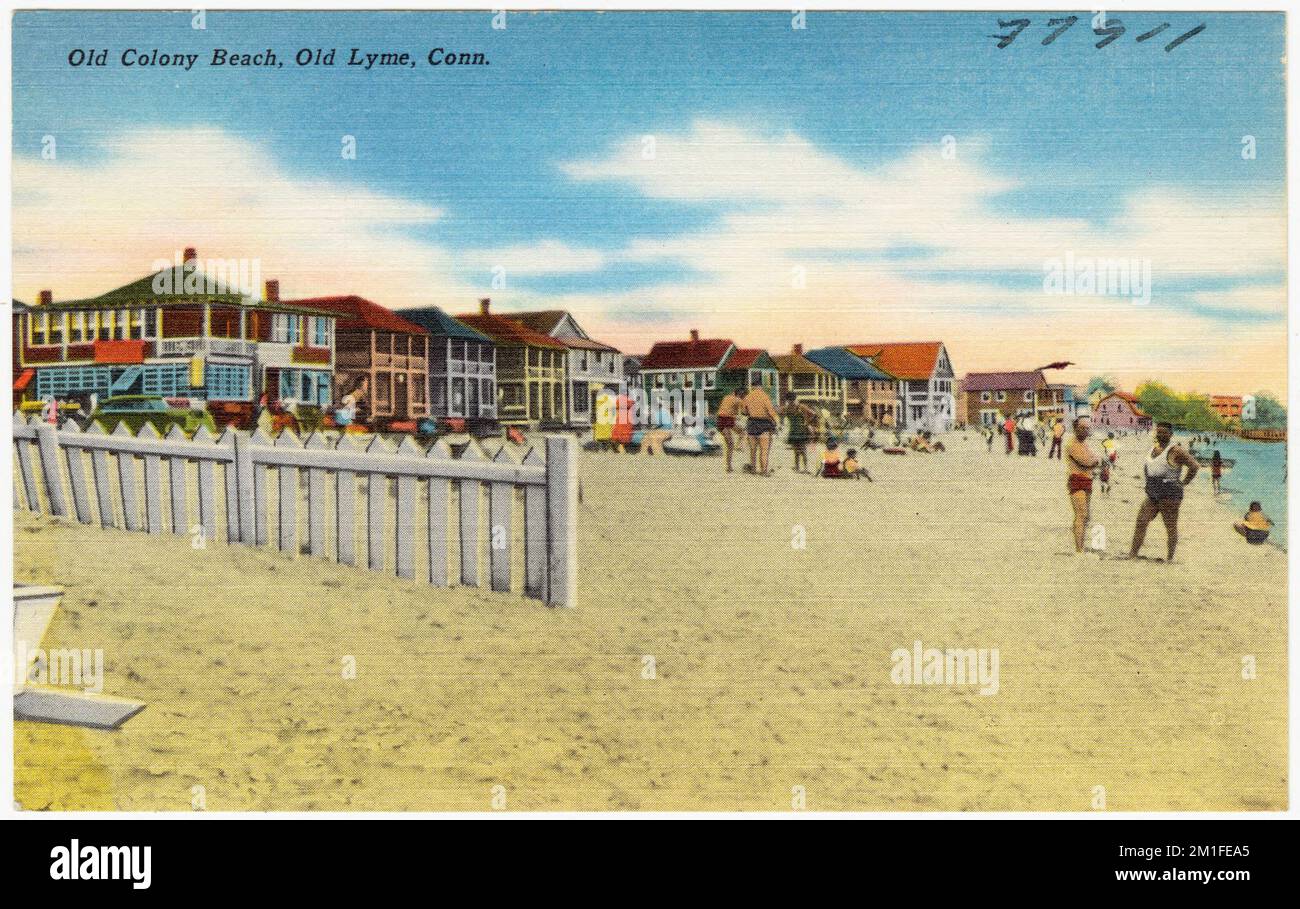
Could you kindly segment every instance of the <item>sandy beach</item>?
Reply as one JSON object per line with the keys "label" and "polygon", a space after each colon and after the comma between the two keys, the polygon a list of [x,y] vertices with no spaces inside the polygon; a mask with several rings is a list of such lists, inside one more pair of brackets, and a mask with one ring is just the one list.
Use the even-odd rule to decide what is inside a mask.
{"label": "sandy beach", "polygon": [[[1250,547],[1230,528],[1235,513],[1211,497],[1207,469],[1186,493],[1176,562],[1123,561],[1142,494],[1138,439],[1124,439],[1115,489],[1093,497],[1093,524],[1105,528],[1107,557],[1073,552],[1061,462],[987,453],[982,437],[952,433],[944,454],[864,455],[876,483],[818,480],[791,472],[788,448],[774,447],[775,476],[724,475],[720,459],[582,454],[578,609],[557,611],[514,596],[462,588],[447,591],[316,560],[218,544],[196,552],[187,538],[108,531],[15,511],[15,578],[67,588],[45,645],[105,649],[105,693],[144,701],[148,707],[116,733],[16,722],[16,798],[26,809],[192,810],[199,786],[207,810],[473,810],[506,809],[789,809],[801,792],[808,810],[1091,810],[1102,786],[1107,810],[1279,810],[1287,807],[1286,554],[1274,546]],[[891,653],[919,642],[935,647],[998,649],[998,693],[967,685],[900,685],[891,680]],[[1157,520],[1144,553],[1163,557],[1165,534]],[[344,658],[355,657],[356,678],[343,678]],[[1245,657],[1253,657],[1258,677],[1243,679]]]}

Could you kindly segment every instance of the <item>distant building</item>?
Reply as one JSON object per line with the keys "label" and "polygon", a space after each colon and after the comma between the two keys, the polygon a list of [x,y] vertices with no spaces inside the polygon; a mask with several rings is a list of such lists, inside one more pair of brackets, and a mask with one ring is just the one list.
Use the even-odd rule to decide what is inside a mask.
{"label": "distant building", "polygon": [[851,353],[868,360],[877,368],[897,380],[899,392],[899,428],[914,431],[946,432],[951,430],[957,418],[954,374],[950,359],[942,342],[898,342],[883,344],[855,344],[845,346]]}
{"label": "distant building", "polygon": [[710,413],[715,413],[718,403],[733,389],[743,396],[755,381],[759,381],[774,403],[779,399],[778,389],[779,375],[776,363],[766,350],[751,348],[734,348],[719,372],[717,388],[708,396]]}
{"label": "distant building", "polygon": [[509,317],[490,313],[490,299],[480,299],[480,311],[476,314],[456,315],[456,320],[492,339],[496,350],[497,418],[504,425],[567,426],[569,410],[567,372],[567,349],[562,343]]}
{"label": "distant building", "polygon": [[817,410],[824,409],[837,416],[842,415],[845,409],[843,381],[840,376],[803,355],[802,345],[795,343],[790,353],[773,357],[779,373],[780,404],[794,401]]}
{"label": "distant building", "polygon": [[336,345],[333,400],[338,401],[346,394],[360,391],[359,410],[363,422],[377,428],[386,428],[390,424],[416,421],[429,415],[427,392],[428,335],[426,331],[384,307],[358,295],[301,299],[285,302],[333,312],[336,316]]}
{"label": "distant building", "polygon": [[431,416],[440,420],[464,420],[469,429],[482,429],[495,422],[497,413],[496,346],[490,337],[458,321],[436,306],[400,310],[402,317],[424,329],[429,334],[428,395]]}
{"label": "distant building", "polygon": [[533,330],[548,336],[567,347],[568,398],[569,402],[568,423],[577,427],[591,426],[594,421],[596,396],[607,388],[617,389],[623,381],[623,354],[616,348],[593,339],[581,328],[571,314],[561,309],[530,312],[510,313],[508,317],[517,320]]}
{"label": "distant building", "polygon": [[647,397],[653,395],[656,390],[669,395],[675,392],[683,397],[683,405],[689,409],[693,407],[692,401],[701,395],[708,404],[710,413],[715,413],[717,404],[721,399],[722,372],[727,362],[737,349],[731,339],[701,339],[697,330],[691,330],[689,341],[656,342],[640,362],[639,377]]}
{"label": "distant building", "polygon": [[1093,425],[1110,429],[1135,430],[1149,430],[1152,426],[1152,419],[1144,413],[1136,396],[1122,391],[1115,391],[1101,398],[1093,409]]}
{"label": "distant building", "polygon": [[993,426],[1003,423],[1007,417],[1018,418],[1026,413],[1039,413],[1039,395],[1049,389],[1041,371],[1023,371],[968,373],[961,382],[962,418],[968,426]]}
{"label": "distant building", "polygon": [[808,359],[839,377],[843,391],[843,409],[848,416],[855,419],[866,419],[879,426],[892,426],[896,424],[898,407],[898,381],[866,360],[841,347],[826,347],[808,351],[805,355]]}
{"label": "distant building", "polygon": [[1218,395],[1211,395],[1208,402],[1211,410],[1225,423],[1231,425],[1240,425],[1242,418],[1244,399],[1240,396]]}

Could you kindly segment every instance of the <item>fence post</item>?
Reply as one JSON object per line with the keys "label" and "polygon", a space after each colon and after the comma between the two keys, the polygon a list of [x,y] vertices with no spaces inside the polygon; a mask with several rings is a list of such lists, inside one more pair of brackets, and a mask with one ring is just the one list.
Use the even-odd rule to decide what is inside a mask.
{"label": "fence post", "polygon": [[59,517],[66,517],[69,512],[64,494],[61,468],[58,455],[59,447],[57,431],[53,425],[46,423],[39,423],[36,428],[39,455],[52,514]]}
{"label": "fence post", "polygon": [[252,546],[258,545],[255,534],[254,481],[250,439],[239,432],[233,432],[233,439],[235,454],[235,470],[238,504],[239,542]]}
{"label": "fence post", "polygon": [[546,603],[553,606],[576,607],[577,573],[576,550],[577,506],[577,466],[572,439],[564,436],[547,436],[546,441],[546,479],[548,570]]}

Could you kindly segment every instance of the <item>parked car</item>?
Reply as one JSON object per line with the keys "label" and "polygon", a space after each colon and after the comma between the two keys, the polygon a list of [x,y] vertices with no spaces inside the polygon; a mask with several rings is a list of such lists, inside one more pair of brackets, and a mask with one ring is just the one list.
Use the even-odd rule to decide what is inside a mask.
{"label": "parked car", "polygon": [[190,435],[201,426],[205,426],[211,433],[216,434],[215,422],[211,414],[204,410],[173,406],[162,397],[141,395],[114,396],[103,400],[92,415],[92,420],[97,420],[110,431],[119,423],[125,423],[129,430],[136,434],[147,423],[152,425],[163,436],[175,425]]}

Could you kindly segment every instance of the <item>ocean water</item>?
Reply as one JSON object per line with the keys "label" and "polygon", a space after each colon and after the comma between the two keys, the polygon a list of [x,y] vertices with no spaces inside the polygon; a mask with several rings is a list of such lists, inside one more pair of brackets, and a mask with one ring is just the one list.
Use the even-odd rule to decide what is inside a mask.
{"label": "ocean water", "polygon": [[[1236,465],[1223,473],[1220,490],[1230,495],[1232,509],[1238,516],[1244,515],[1251,501],[1259,501],[1264,511],[1275,524],[1268,542],[1287,547],[1286,443],[1268,443],[1226,438],[1212,443],[1197,445],[1197,455],[1211,456],[1216,449],[1224,459],[1235,459]],[[1204,467],[1203,472],[1208,479],[1208,468]]]}

